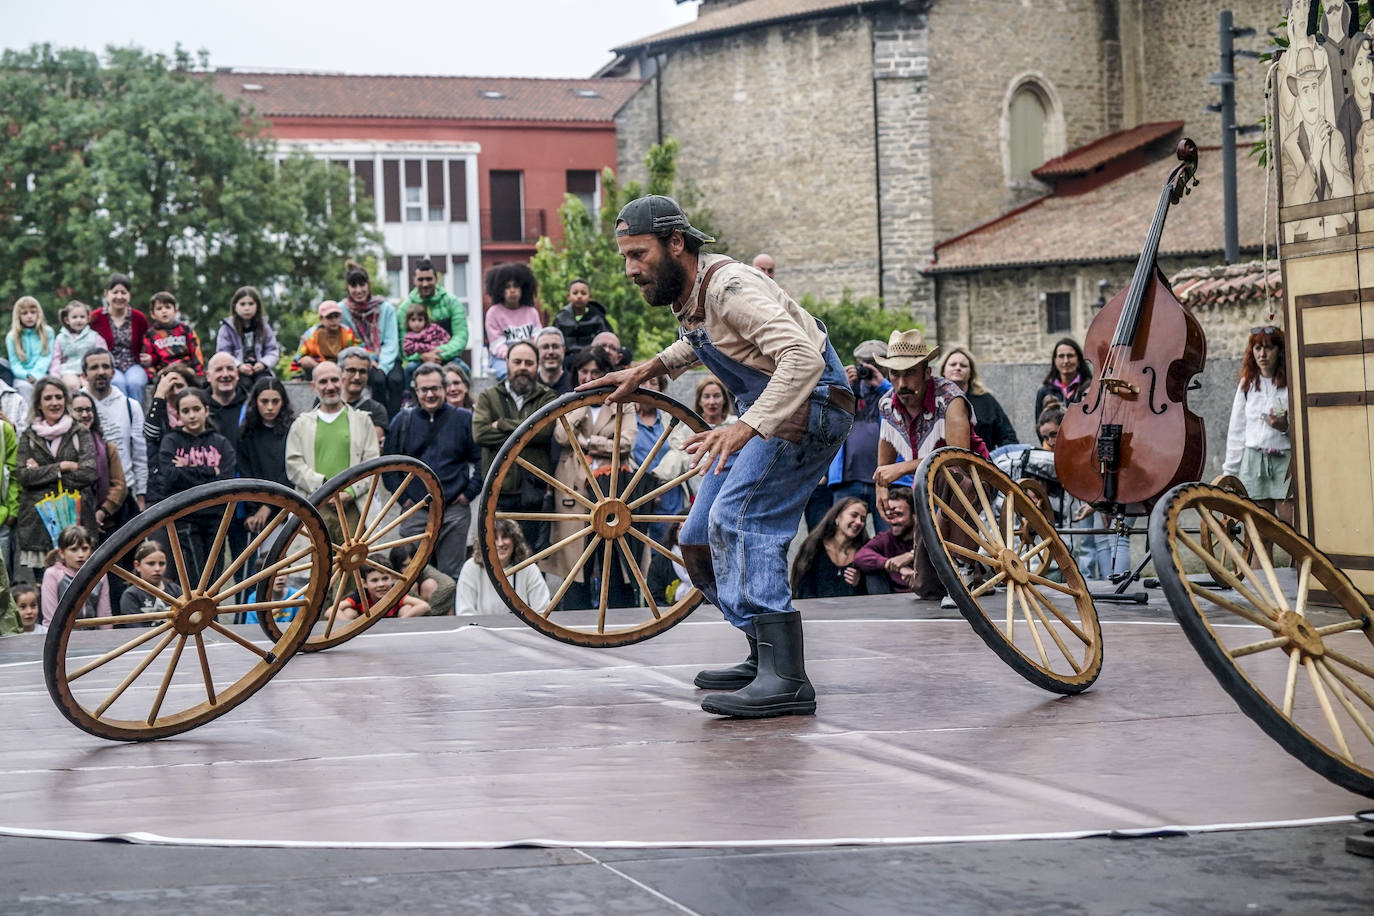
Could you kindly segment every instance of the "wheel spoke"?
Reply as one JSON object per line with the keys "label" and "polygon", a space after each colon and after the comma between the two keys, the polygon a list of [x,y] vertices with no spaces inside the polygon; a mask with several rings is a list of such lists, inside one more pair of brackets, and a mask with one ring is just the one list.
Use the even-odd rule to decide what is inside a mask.
{"label": "wheel spoke", "polygon": [[1040,554],[1044,552],[1051,546],[1052,542],[1047,539],[1039,542],[1036,545],[1020,556],[1021,561],[1028,565]]}
{"label": "wheel spoke", "polygon": [[1297,676],[1302,658],[1302,653],[1295,649],[1289,653],[1289,663],[1286,675],[1282,704],[1283,716],[1291,718],[1296,690]]}
{"label": "wheel spoke", "polygon": [[1369,742],[1374,746],[1374,730],[1358,709],[1346,694],[1339,681],[1318,657],[1313,662],[1313,668],[1319,673],[1329,689]]}
{"label": "wheel spoke", "polygon": [[1343,671],[1339,668],[1328,663],[1325,658],[1318,659],[1318,665],[1353,693],[1370,709],[1374,711],[1374,695],[1358,684]]}
{"label": "wheel spoke", "polygon": [[1033,583],[1062,593],[1075,598],[1080,594],[1079,590],[1065,584],[1056,582],[1045,577],[1034,574],[1027,571],[1026,575],[1029,581]]}
{"label": "wheel spoke", "polygon": [[[172,628],[171,622],[166,622],[156,627],[146,630],[133,640],[105,654],[68,674],[66,678],[68,684],[84,675],[98,668],[157,637]],[[103,621],[109,618],[98,618]]]}
{"label": "wheel spoke", "polygon": [[213,592],[218,592],[244,565],[258,550],[268,537],[290,517],[290,513],[285,509],[281,509],[273,517],[224,571],[208,589]]}
{"label": "wheel spoke", "polygon": [[626,561],[654,619],[661,619],[661,615],[653,594],[648,585],[644,575],[640,569],[639,564],[623,542],[617,540],[616,542],[623,553]]}
{"label": "wheel spoke", "polygon": [[[172,521],[164,523],[164,529],[167,535],[182,594],[190,595],[190,579],[181,546],[180,541]],[[118,566],[114,571],[118,572]]]}
{"label": "wheel spoke", "polygon": [[656,552],[680,566],[685,567],[686,565],[681,556],[672,552],[644,534],[633,528],[628,528],[626,532],[647,545]]}
{"label": "wheel spoke", "polygon": [[181,634],[173,651],[171,659],[165,672],[146,721],[147,725],[152,726],[157,717],[186,643],[187,638],[186,634]]}
{"label": "wheel spoke", "polygon": [[495,516],[497,520],[528,521],[576,521],[589,522],[591,517],[589,513],[569,513],[517,512],[497,511]]}
{"label": "wheel spoke", "polygon": [[1076,674],[1081,674],[1083,669],[1071,654],[1064,642],[1036,602],[1031,599],[1029,606]]}
{"label": "wheel spoke", "polygon": [[613,409],[615,410],[614,429],[613,433],[609,490],[609,495],[613,498],[619,497],[618,482],[619,484],[620,442],[624,414],[620,404],[616,404]]}
{"label": "wheel spoke", "polygon": [[373,569],[385,573],[390,576],[398,582],[404,581],[405,577],[403,574],[385,565],[369,558],[364,559],[363,564]]}
{"label": "wheel spoke", "polygon": [[206,590],[219,559],[230,524],[237,506],[237,502],[227,502],[225,507],[208,555],[204,558],[205,564],[196,590],[202,593]]}
{"label": "wheel spoke", "polygon": [[994,556],[999,553],[1000,549],[994,546],[982,535],[977,532],[939,496],[932,494],[931,498],[940,512],[947,518],[959,527],[970,539],[981,547],[990,556]]}
{"label": "wheel spoke", "polygon": [[343,489],[333,493],[330,498],[330,503],[333,507],[338,520],[341,541],[349,541],[350,527],[347,518],[346,512],[347,510],[342,498]]}
{"label": "wheel spoke", "polygon": [[431,497],[427,494],[423,498],[405,509],[394,519],[378,530],[369,530],[361,540],[367,542],[380,538],[396,528],[421,509],[428,509],[431,504]]}
{"label": "wheel spoke", "polygon": [[330,581],[327,588],[334,587],[334,595],[326,621],[326,625],[323,638],[328,639],[332,633],[332,629],[336,621],[338,611],[345,594],[343,579],[343,571],[341,567],[336,567],[331,574]]}
{"label": "wheel spoke", "polygon": [[662,484],[650,492],[639,497],[626,505],[632,512],[644,504],[681,485],[693,477],[698,476],[703,472],[701,467],[695,465],[671,480]]}
{"label": "wheel spoke", "polygon": [[1013,536],[1015,527],[1014,522],[1014,517],[1016,513],[1015,498],[1011,493],[1004,496],[1003,527],[1003,539],[1005,544],[1009,547],[1013,544]]}
{"label": "wheel spoke", "polygon": [[574,582],[574,571],[582,570],[589,558],[603,539],[600,535],[594,535],[576,563],[572,566],[568,575],[564,580],[541,615],[544,619],[548,618],[563,598]]}
{"label": "wheel spoke", "polygon": [[520,467],[537,477],[547,484],[571,497],[589,510],[594,510],[597,506],[584,495],[531,463],[527,459],[518,456],[514,459]]}
{"label": "wheel spoke", "polygon": [[1363,630],[1367,629],[1369,625],[1369,621],[1363,618],[1356,618],[1346,621],[1315,628],[1315,632],[1319,635],[1324,636],[1352,630]]}
{"label": "wheel spoke", "polygon": [[1034,623],[1027,600],[1019,588],[1012,586],[1007,590],[1016,592],[1018,602],[1021,608],[1023,616],[1030,631],[1043,667],[1050,670],[1051,665],[1040,635]]}
{"label": "wheel spoke", "polygon": [[967,548],[952,541],[944,541],[943,546],[949,551],[977,563],[986,564],[998,563],[998,557],[994,555],[990,556],[984,553]]}
{"label": "wheel spoke", "polygon": [[583,450],[571,425],[564,414],[559,416],[558,420],[568,438],[571,447],[578,461],[581,465],[588,484],[597,502],[601,502],[606,498],[595,478],[594,470],[588,458]]}
{"label": "wheel spoke", "polygon": [[976,599],[995,588],[1006,579],[1006,573],[1004,569],[995,573],[976,588],[969,592],[970,596]]}
{"label": "wheel spoke", "polygon": [[680,422],[677,418],[673,417],[667,425],[635,472],[626,486],[624,492],[628,494],[632,493],[639,484],[644,475],[654,464],[655,459],[660,451]]}
{"label": "wheel spoke", "polygon": [[1306,606],[1309,594],[1310,584],[1310,575],[1312,563],[1312,556],[1304,556],[1301,564],[1298,579],[1297,592],[1293,608],[1294,613],[1300,616],[1305,616]]}
{"label": "wheel spoke", "polygon": [[676,524],[685,522],[688,517],[686,514],[676,515],[644,515],[632,513],[631,518],[634,523],[655,523]]}
{"label": "wheel spoke", "polygon": [[602,575],[599,598],[597,632],[601,635],[605,630],[605,624],[609,598],[609,592],[613,553],[613,541],[607,539],[603,546],[604,555],[602,567]]}
{"label": "wheel spoke", "polygon": [[[356,539],[361,540],[366,540],[370,538],[373,529],[383,521],[387,515],[400,499],[404,492],[415,477],[414,472],[407,472],[406,476],[399,487],[393,491],[373,522],[367,525],[362,535]],[[360,519],[360,523],[366,520]]]}
{"label": "wheel spoke", "polygon": [[208,623],[209,627],[234,642],[263,659],[269,662],[275,661],[275,656],[272,652],[262,649],[237,633],[220,624],[217,620],[212,619]]}
{"label": "wheel spoke", "polygon": [[1028,585],[1025,588],[1032,600],[1040,604],[1060,621],[1069,630],[1086,645],[1091,645],[1092,641],[1082,629],[1072,621],[1044,595],[1039,592],[1034,586]]}
{"label": "wheel spoke", "polygon": [[[357,591],[360,617],[367,618],[374,616],[374,612],[379,615],[387,610],[374,603],[369,606],[368,598],[363,579],[358,570],[354,569],[350,573]],[[344,591],[341,584],[340,592]]]}
{"label": "wheel spoke", "polygon": [[353,536],[354,540],[361,540],[361,534],[363,529],[366,524],[374,496],[378,488],[378,480],[374,477],[373,481],[367,489],[367,495],[363,506],[359,516],[358,522],[353,532]]}
{"label": "wheel spoke", "polygon": [[1016,588],[1015,583],[1009,583],[1006,592],[1006,600],[1005,604],[1006,616],[1006,624],[1005,628],[1007,641],[1011,643],[1014,639],[1015,609],[1015,596]]}
{"label": "wheel spoke", "polygon": [[1232,648],[1225,649],[1232,658],[1238,658],[1277,648],[1286,648],[1290,643],[1290,639],[1286,635],[1273,638]]}
{"label": "wheel spoke", "polygon": [[[113,563],[111,567],[111,572],[150,595],[164,602],[172,608],[180,607],[182,600],[174,597],[165,591],[155,586],[136,574]],[[101,618],[106,624],[110,623],[109,619]]]}
{"label": "wheel spoke", "polygon": [[1328,646],[1324,651],[1325,657],[1332,659],[1362,674],[1367,677],[1374,678],[1374,668]]}
{"label": "wheel spoke", "polygon": [[413,543],[427,539],[429,536],[425,531],[417,534],[398,539],[382,543],[369,545],[369,552],[373,553],[390,550],[395,547]]}
{"label": "wheel spoke", "polygon": [[210,670],[205,644],[201,632],[196,632],[195,639],[200,665],[203,676],[208,701],[211,706],[217,705],[217,699]]}
{"label": "wheel spoke", "polygon": [[1244,619],[1273,632],[1279,632],[1279,625],[1268,617],[1260,614],[1206,588],[1191,580],[1184,579],[1186,587],[1192,594],[1201,597],[1218,606],[1223,608]]}
{"label": "wheel spoke", "polygon": [[1324,715],[1340,750],[1342,754],[1349,762],[1354,763],[1354,760],[1320,677],[1317,673],[1311,657],[1304,657],[1303,663]]}
{"label": "wheel spoke", "polygon": [[1234,575],[1186,533],[1179,529],[1176,533],[1177,540],[1198,556],[1208,568],[1214,576],[1237,592],[1268,618],[1272,621],[1277,617],[1272,608],[1248,588]]}
{"label": "wheel spoke", "polygon": [[291,599],[275,600],[236,604],[224,605],[219,606],[215,612],[216,616],[231,614],[244,613],[252,611],[273,611],[293,607],[301,607],[309,604],[308,599],[300,598]]}
{"label": "wheel spoke", "polygon": [[175,611],[169,611],[148,612],[126,615],[116,615],[109,617],[81,618],[71,622],[72,629],[78,629],[108,627],[113,623],[118,624],[125,624],[142,623],[160,620],[169,620],[173,615]]}
{"label": "wheel spoke", "polygon": [[[997,519],[983,485],[979,471],[976,465],[971,465],[969,469],[976,493],[983,511],[982,517],[986,519],[993,533],[997,535]],[[1008,549],[1011,545],[1009,537],[1001,546]]]}
{"label": "wheel spoke", "polygon": [[[941,466],[940,470],[951,490],[967,512],[969,517],[978,528],[992,553],[1000,552],[1003,546],[1000,542],[1000,537],[996,532],[994,523],[993,530],[989,529],[984,519],[975,508],[947,466]],[[955,520],[959,518],[958,514],[951,512]]]}
{"label": "wheel spoke", "polygon": [[569,536],[516,564],[509,569],[502,569],[503,573],[509,577],[514,575],[526,567],[535,564],[569,546],[593,531],[593,527],[589,525]]}
{"label": "wheel spoke", "polygon": [[1258,528],[1251,513],[1247,512],[1244,517],[1244,523],[1251,540],[1251,551],[1258,559],[1266,580],[1275,600],[1275,607],[1280,610],[1289,611],[1287,600],[1279,583],[1269,555],[1268,545],[1263,541]]}
{"label": "wheel spoke", "polygon": [[178,634],[175,629],[168,626],[168,630],[160,641],[124,679],[94,712],[94,718],[99,719],[104,713],[151,664]]}
{"label": "wheel spoke", "polygon": [[282,570],[306,556],[312,554],[314,549],[312,544],[282,559],[276,561],[271,565],[236,583],[232,583],[230,588],[213,596],[213,600],[217,602],[222,601],[232,595],[240,593],[266,579],[271,580],[280,574]]}

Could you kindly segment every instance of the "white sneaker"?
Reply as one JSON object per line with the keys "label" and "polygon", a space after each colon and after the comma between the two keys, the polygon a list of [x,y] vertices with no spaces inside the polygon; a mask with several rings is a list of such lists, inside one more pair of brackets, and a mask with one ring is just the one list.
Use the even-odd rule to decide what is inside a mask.
{"label": "white sneaker", "polygon": [[952,596],[947,594],[940,600],[940,607],[943,609],[956,609],[957,605]]}

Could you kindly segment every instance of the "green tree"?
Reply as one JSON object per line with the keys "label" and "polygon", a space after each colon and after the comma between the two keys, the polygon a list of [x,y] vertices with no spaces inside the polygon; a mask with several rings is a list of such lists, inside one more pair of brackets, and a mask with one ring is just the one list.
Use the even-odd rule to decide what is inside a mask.
{"label": "green tree", "polygon": [[810,294],[803,295],[800,303],[808,312],[825,323],[832,344],[843,363],[851,363],[854,348],[864,340],[875,339],[886,342],[894,329],[908,330],[914,327],[924,330],[924,324],[913,322],[908,314],[886,309],[882,301],[876,298],[855,299],[847,288],[838,301],[822,300]]}
{"label": "green tree", "polygon": [[636,285],[625,276],[614,233],[615,216],[627,202],[647,194],[673,195],[685,209],[692,224],[718,240],[709,250],[723,253],[727,247],[711,227],[711,212],[701,204],[701,195],[691,181],[677,181],[676,162],[679,146],[674,137],[651,147],[646,156],[648,183],[631,181],[621,184],[611,168],[602,174],[603,200],[596,220],[578,198],[569,195],[558,213],[563,230],[563,241],[555,245],[547,236],[540,239],[531,263],[545,302],[555,313],[564,306],[561,298],[572,281],[581,277],[589,282],[595,299],[603,305],[624,346],[632,348],[638,356],[649,356],[676,339],[676,323],[669,309],[647,305]]}
{"label": "green tree", "polygon": [[245,284],[262,288],[271,318],[289,332],[302,323],[312,300],[341,292],[344,258],[379,248],[380,238],[370,226],[372,202],[351,188],[347,173],[299,153],[280,161],[262,122],[213,87],[204,54],[196,61],[179,48],[171,58],[133,48],[107,48],[104,64],[91,52],[37,45],[0,55],[0,298],[8,302],[23,294],[35,295],[51,313],[72,296],[98,306],[105,277],[115,270],[132,275],[136,307],[158,289],[176,293],[184,315],[211,339],[234,289]]}

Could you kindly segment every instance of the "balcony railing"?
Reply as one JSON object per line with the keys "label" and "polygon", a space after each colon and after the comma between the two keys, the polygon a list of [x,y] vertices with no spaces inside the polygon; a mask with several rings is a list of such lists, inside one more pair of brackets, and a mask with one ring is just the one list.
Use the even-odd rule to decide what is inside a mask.
{"label": "balcony railing", "polygon": [[533,244],[542,236],[547,235],[547,211],[543,209],[509,210],[495,210],[483,209],[481,215],[482,243],[512,243]]}

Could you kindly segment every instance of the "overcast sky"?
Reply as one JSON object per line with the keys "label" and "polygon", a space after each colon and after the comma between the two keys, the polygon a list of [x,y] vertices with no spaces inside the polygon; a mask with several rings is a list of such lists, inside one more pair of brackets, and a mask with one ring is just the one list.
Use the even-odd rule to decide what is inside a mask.
{"label": "overcast sky", "polygon": [[351,73],[563,77],[588,77],[611,58],[610,48],[695,19],[697,3],[671,0],[413,0],[394,4],[372,0],[332,0],[323,4],[298,0],[122,0],[106,4],[85,0],[42,0],[5,5],[3,47],[20,49],[38,41],[99,51],[109,44],[134,44],[150,50],[171,51],[178,42],[189,51],[208,50],[212,66],[334,71]]}

